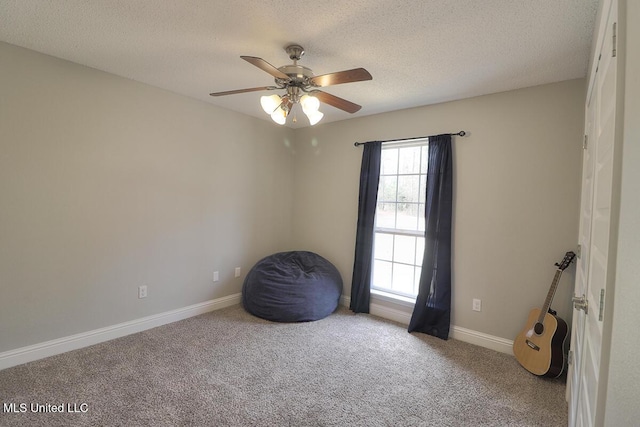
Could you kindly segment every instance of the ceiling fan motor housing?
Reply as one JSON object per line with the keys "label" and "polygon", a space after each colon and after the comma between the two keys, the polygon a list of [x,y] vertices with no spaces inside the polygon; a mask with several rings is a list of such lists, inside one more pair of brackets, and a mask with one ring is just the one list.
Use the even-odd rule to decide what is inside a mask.
{"label": "ceiling fan motor housing", "polygon": [[314,77],[313,72],[309,68],[299,65],[286,65],[278,68],[278,70],[288,75],[291,80],[287,81],[288,80],[276,78],[275,80],[277,85],[284,86],[293,85],[298,87],[307,88],[311,86],[310,79]]}
{"label": "ceiling fan motor housing", "polygon": [[298,102],[300,95],[300,89],[305,92],[311,87],[313,86],[311,80],[314,76],[312,70],[306,67],[297,64],[297,61],[303,56],[305,52],[303,47],[297,44],[293,44],[286,47],[285,50],[294,63],[289,65],[285,65],[278,68],[278,70],[289,76],[289,80],[281,79],[276,76],[275,81],[279,87],[286,88],[289,96],[293,102]]}

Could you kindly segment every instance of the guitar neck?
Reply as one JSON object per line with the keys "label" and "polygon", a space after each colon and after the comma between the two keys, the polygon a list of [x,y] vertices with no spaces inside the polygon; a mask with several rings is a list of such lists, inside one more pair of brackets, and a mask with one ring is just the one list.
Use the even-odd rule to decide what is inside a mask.
{"label": "guitar neck", "polygon": [[562,269],[557,269],[551,286],[549,290],[543,306],[538,319],[538,323],[543,323],[545,316],[549,309],[557,288],[563,271]]}

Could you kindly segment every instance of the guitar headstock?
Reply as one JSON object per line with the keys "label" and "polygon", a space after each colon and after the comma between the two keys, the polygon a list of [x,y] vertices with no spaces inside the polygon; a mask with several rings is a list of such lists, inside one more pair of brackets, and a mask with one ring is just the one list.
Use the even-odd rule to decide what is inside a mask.
{"label": "guitar headstock", "polygon": [[558,268],[560,270],[565,270],[571,263],[575,259],[576,255],[573,251],[569,251],[565,254],[564,258],[561,263],[557,263],[555,264]]}

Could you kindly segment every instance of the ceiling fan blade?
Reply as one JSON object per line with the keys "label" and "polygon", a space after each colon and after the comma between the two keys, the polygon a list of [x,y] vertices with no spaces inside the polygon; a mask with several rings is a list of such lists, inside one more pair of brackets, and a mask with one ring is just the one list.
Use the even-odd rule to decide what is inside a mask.
{"label": "ceiling fan blade", "polygon": [[281,79],[290,80],[290,77],[286,74],[282,72],[272,65],[266,61],[261,58],[248,56],[241,56],[241,58],[277,78]]}
{"label": "ceiling fan blade", "polygon": [[352,114],[358,111],[362,108],[360,105],[353,103],[344,99],[328,93],[317,90],[311,92],[312,95],[318,98],[318,100],[322,102]]}
{"label": "ceiling fan blade", "polygon": [[258,91],[279,89],[275,86],[267,86],[263,87],[259,87],[243,89],[227,91],[220,92],[210,93],[211,96],[222,96],[242,93]]}
{"label": "ceiling fan blade", "polygon": [[316,76],[311,79],[311,82],[314,86],[321,87],[346,83],[369,80],[373,80],[371,75],[365,68],[358,68],[354,69],[348,70]]}

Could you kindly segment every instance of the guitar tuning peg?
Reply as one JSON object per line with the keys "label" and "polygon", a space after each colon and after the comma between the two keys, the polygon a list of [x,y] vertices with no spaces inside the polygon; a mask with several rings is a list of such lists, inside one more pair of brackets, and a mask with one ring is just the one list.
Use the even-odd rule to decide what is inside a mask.
{"label": "guitar tuning peg", "polygon": [[560,264],[558,263],[553,264],[558,267],[560,267]]}

